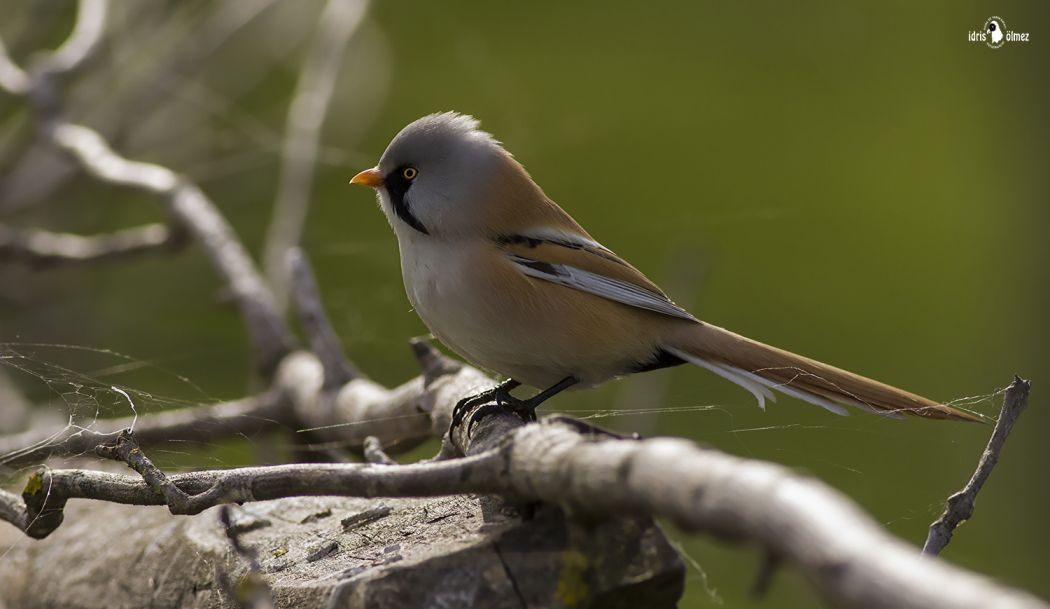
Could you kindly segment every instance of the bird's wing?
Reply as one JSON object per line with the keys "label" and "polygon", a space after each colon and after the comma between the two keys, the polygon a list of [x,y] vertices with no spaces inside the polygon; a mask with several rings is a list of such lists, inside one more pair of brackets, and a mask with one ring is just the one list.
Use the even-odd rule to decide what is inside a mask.
{"label": "bird's wing", "polygon": [[589,238],[561,231],[536,231],[528,233],[500,236],[495,241],[507,257],[524,275],[599,296],[612,301],[682,319],[698,321],[692,314],[677,305],[652,282],[639,271],[611,251]]}

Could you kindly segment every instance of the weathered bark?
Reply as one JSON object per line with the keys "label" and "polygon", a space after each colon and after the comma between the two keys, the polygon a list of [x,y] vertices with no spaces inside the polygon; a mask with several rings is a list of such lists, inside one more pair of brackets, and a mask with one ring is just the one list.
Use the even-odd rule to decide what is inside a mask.
{"label": "weathered bark", "polygon": [[[277,606],[366,608],[475,607],[519,609],[523,607],[674,607],[683,586],[683,567],[679,557],[649,517],[623,518],[593,522],[569,519],[555,506],[514,508],[497,499],[464,495],[435,499],[292,498],[249,504],[234,511],[241,541],[255,549]],[[65,525],[44,541],[29,541],[11,527],[0,528],[0,554],[11,545],[0,565],[0,605],[25,608],[110,608],[115,606],[173,608],[236,606],[216,586],[215,569],[223,569],[237,580],[248,568],[231,550],[214,508],[192,517],[173,518],[164,508],[92,503],[70,504]]]}

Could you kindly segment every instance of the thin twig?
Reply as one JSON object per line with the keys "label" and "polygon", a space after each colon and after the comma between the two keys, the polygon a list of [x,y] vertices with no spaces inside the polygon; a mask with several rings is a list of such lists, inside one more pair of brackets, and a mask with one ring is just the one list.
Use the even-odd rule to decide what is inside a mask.
{"label": "thin twig", "polygon": [[219,512],[219,518],[229,541],[236,554],[248,564],[249,571],[235,583],[231,580],[227,570],[217,566],[218,583],[228,598],[242,609],[271,609],[273,605],[272,594],[268,583],[263,575],[258,559],[258,552],[253,548],[244,544],[240,538],[241,529],[233,522],[230,505],[223,505]]}
{"label": "thin twig", "polygon": [[28,514],[23,501],[19,496],[1,489],[0,490],[0,520],[8,522],[23,531],[26,531],[28,523]]}
{"label": "thin twig", "polygon": [[930,525],[928,536],[923,548],[923,555],[937,555],[949,544],[956,526],[972,517],[976,498],[997,463],[1003,447],[1016,421],[1027,406],[1031,382],[1016,376],[1004,393],[1002,410],[986,447],[972,476],[963,489],[951,495],[947,500],[945,510],[939,518]]}
{"label": "thin twig", "polygon": [[165,503],[173,514],[198,513],[193,510],[193,499],[171,482],[161,470],[152,463],[136,442],[133,433],[130,429],[120,431],[113,442],[104,444],[96,447],[95,452],[99,456],[123,462],[140,474],[150,490],[164,498]]}
{"label": "thin twig", "polygon": [[2,39],[0,39],[0,87],[12,95],[24,95],[28,92],[30,85],[28,74],[17,65],[10,56]]}
{"label": "thin twig", "polygon": [[760,566],[751,590],[752,597],[756,600],[760,600],[766,597],[772,584],[772,581],[776,572],[781,565],[781,560],[775,555],[769,552],[765,552],[762,556]]}
{"label": "thin twig", "polygon": [[58,148],[72,155],[84,170],[99,180],[111,184],[143,190],[162,197],[166,201],[170,216],[197,240],[228,287],[240,309],[264,375],[269,376],[295,344],[278,311],[272,295],[247,252],[225,219],[212,202],[196,185],[163,166],[126,159],[115,152],[105,138],[95,130],[67,122],[61,118],[60,105],[53,76],[71,71],[82,65],[98,45],[105,20],[106,0],[81,0],[77,24],[67,43],[62,45],[57,52],[39,59],[34,65],[42,66],[28,76],[28,87],[23,87],[15,71],[21,71],[10,59],[0,41],[0,84],[11,93],[26,96],[35,109],[42,133]]}
{"label": "thin twig", "polygon": [[445,376],[455,374],[464,367],[462,363],[448,357],[433,347],[428,337],[416,337],[409,340],[413,354],[422,368],[424,384],[428,385]]}
{"label": "thin twig", "polygon": [[307,215],[321,132],[348,42],[363,20],[368,3],[364,0],[329,0],[319,18],[316,37],[306,55],[294,95],[288,110],[283,148],[279,187],[272,220],[268,231],[263,258],[265,271],[280,310],[285,310],[288,297],[290,278],[285,256],[289,249],[298,245]]}
{"label": "thin twig", "polygon": [[[102,39],[108,8],[108,0],[82,0],[78,3],[77,18],[69,37],[52,53],[41,56],[34,69],[53,77],[75,71],[94,55],[98,48]],[[12,94],[21,96],[30,94],[33,85],[31,76],[14,62],[0,39],[0,87]]]}
{"label": "thin twig", "polygon": [[158,165],[128,160],[115,153],[100,134],[83,126],[59,122],[51,132],[54,143],[74,157],[87,172],[103,182],[141,189],[161,196],[167,201],[169,214],[196,239],[229,289],[243,316],[264,374],[271,374],[283,356],[290,352],[294,342],[275,306],[272,295],[234,231],[212,202],[198,187],[167,168]]}
{"label": "thin twig", "polygon": [[70,74],[88,62],[100,46],[105,30],[106,17],[108,10],[108,0],[79,0],[77,18],[69,37],[53,52],[35,56],[28,69],[29,86],[24,92],[36,114],[36,118],[41,131],[46,133],[58,122],[62,114],[62,99],[59,87],[59,79],[63,76]]}
{"label": "thin twig", "polygon": [[[135,427],[137,441],[146,447],[165,442],[193,441],[204,442],[239,435],[245,436],[269,429],[275,429],[290,422],[280,418],[288,412],[286,398],[278,391],[269,391],[259,395],[224,403],[172,410],[140,416]],[[105,419],[79,425],[69,425],[59,428],[37,428],[13,435],[0,437],[0,467],[12,468],[41,461],[54,456],[73,456],[92,452],[98,445],[109,441],[122,430],[131,426],[133,417]]]}
{"label": "thin twig", "polygon": [[294,247],[287,252],[286,263],[291,274],[295,306],[303,332],[306,334],[311,350],[321,361],[324,368],[324,388],[329,389],[341,386],[353,379],[363,376],[357,368],[346,358],[340,341],[324,311],[317,285],[309,262],[298,247]]}
{"label": "thin twig", "polygon": [[[453,407],[462,396],[491,386],[495,382],[476,369],[454,362],[428,344],[416,342],[413,348],[421,358],[424,374],[390,390],[362,377],[347,383],[334,393],[323,388],[324,369],[318,357],[306,352],[295,352],[284,359],[270,389],[258,395],[232,401],[140,415],[135,428],[136,440],[144,446],[183,441],[203,442],[270,431],[293,429],[304,431],[303,440],[312,451],[334,448],[360,451],[367,436],[377,436],[387,452],[405,451],[428,439],[441,437],[448,425]],[[131,426],[132,417],[79,422],[58,427],[37,427],[14,435],[0,436],[0,468],[15,468],[57,456],[73,456],[91,452],[97,446],[110,440],[122,430]]]}
{"label": "thin twig", "polygon": [[379,439],[374,436],[368,436],[365,440],[363,448],[363,455],[366,462],[378,465],[397,465],[398,463],[386,454]]}
{"label": "thin twig", "polygon": [[[167,131],[174,146],[185,143],[184,133],[188,121],[194,121],[196,116],[180,111],[187,88],[194,89],[204,61],[253,19],[274,4],[277,0],[239,0],[235,2],[209,3],[215,9],[201,16],[199,21],[188,13],[199,14],[199,10],[181,10],[186,3],[170,7],[125,2],[111,5],[117,18],[111,20],[118,26],[125,15],[134,21],[133,28],[124,32],[125,36],[114,37],[106,58],[109,72],[120,75],[119,84],[109,81],[104,92],[104,103],[77,103],[76,113],[112,142],[126,141],[153,117],[162,116],[168,125]],[[31,207],[62,189],[80,169],[50,154],[44,141],[42,146],[34,142],[32,148],[18,158],[0,186],[0,211],[11,212]],[[245,86],[255,78],[224,80],[224,90]],[[146,15],[152,12],[167,17],[152,24]],[[214,158],[204,158],[200,162],[209,167],[217,166]],[[194,21],[192,35],[186,30],[189,21]],[[171,121],[173,108],[179,113],[177,119]],[[47,175],[47,180],[39,180],[39,175]],[[272,61],[276,58],[259,58],[263,61]]]}
{"label": "thin twig", "polygon": [[[369,464],[323,463],[299,464],[201,471],[164,476],[162,483],[157,476],[148,484],[140,477],[89,470],[44,470],[30,477],[23,492],[25,514],[10,514],[9,508],[0,512],[0,518],[30,523],[23,528],[31,538],[44,538],[60,526],[65,505],[69,499],[92,499],[130,505],[164,505],[174,513],[192,515],[224,503],[244,503],[299,496],[405,497],[438,496],[468,493],[505,493],[510,491],[502,473],[506,459],[495,451],[472,457],[439,463],[383,466]],[[169,484],[173,489],[162,490]]]}
{"label": "thin twig", "polygon": [[45,266],[64,263],[86,263],[128,258],[143,254],[176,250],[186,243],[185,234],[180,228],[172,229],[163,224],[155,223],[108,233],[88,236],[29,228],[16,228],[0,223],[0,259],[15,261],[36,266]]}
{"label": "thin twig", "polygon": [[77,18],[71,35],[52,53],[45,58],[46,68],[51,74],[66,73],[75,71],[90,59],[98,49],[103,37],[108,9],[108,0],[81,0],[78,5]]}

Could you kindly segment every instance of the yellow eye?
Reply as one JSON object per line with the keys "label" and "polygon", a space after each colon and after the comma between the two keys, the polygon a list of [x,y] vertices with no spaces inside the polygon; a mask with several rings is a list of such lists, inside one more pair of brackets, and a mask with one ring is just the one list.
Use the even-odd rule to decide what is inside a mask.
{"label": "yellow eye", "polygon": [[412,167],[407,167],[402,170],[402,177],[406,180],[410,181],[416,178],[418,174],[417,168]]}

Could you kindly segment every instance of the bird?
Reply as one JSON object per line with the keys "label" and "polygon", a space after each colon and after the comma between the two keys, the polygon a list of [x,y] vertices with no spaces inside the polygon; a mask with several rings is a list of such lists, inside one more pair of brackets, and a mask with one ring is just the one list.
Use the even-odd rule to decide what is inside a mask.
{"label": "bird", "polygon": [[[844,416],[850,406],[899,419],[902,413],[935,419],[981,420],[973,414],[794,353],[753,340],[700,319],[680,306],[643,273],[595,239],[545,193],[524,168],[474,117],[454,112],[429,114],[407,125],[391,141],[375,167],[357,173],[350,183],[376,189],[378,203],[397,237],[404,288],[414,310],[436,338],[470,363],[506,378],[501,384],[457,403],[452,425],[460,423],[465,409],[491,399],[533,421],[538,405],[564,390],[588,388],[622,376],[685,364],[701,367],[748,390],[762,408],[780,392]],[[511,392],[523,384],[539,390],[530,398],[517,398]]]}
{"label": "bird", "polygon": [[991,34],[993,44],[999,44],[1003,38],[1003,34],[1000,26],[998,22],[994,20],[991,20],[988,25],[988,30]]}

